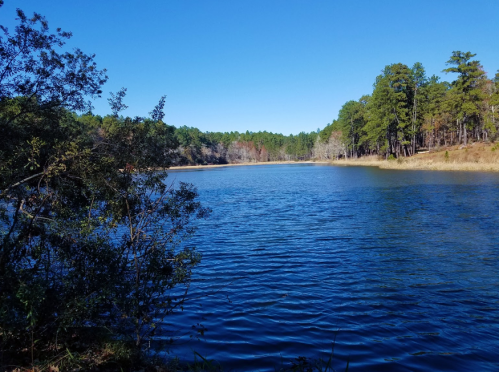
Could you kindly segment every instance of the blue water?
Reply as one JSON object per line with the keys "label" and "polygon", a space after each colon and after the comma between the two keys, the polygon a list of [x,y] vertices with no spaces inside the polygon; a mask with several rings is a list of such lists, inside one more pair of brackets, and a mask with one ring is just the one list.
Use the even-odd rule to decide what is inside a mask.
{"label": "blue water", "polygon": [[161,327],[178,337],[198,323],[207,328],[203,338],[190,340],[188,335],[182,336],[172,351],[182,359],[193,359],[192,350],[220,362],[225,370],[250,371],[273,371],[281,366],[290,366],[293,359],[299,356],[328,358],[335,338],[334,368],[343,372],[349,359],[351,371],[498,371],[499,364],[499,174],[488,173],[378,170],[370,167],[336,167],[323,165],[297,164],[230,167],[189,171],[172,171],[168,180],[191,182],[198,187],[202,203],[213,210],[211,217],[198,223],[200,229],[187,244],[196,246],[203,255],[202,264],[196,268],[184,311],[168,317]]}

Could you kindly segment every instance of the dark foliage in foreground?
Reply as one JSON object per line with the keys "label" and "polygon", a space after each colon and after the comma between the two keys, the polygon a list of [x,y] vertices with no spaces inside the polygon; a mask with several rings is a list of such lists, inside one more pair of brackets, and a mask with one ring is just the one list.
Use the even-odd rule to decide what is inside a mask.
{"label": "dark foliage in foreground", "polygon": [[201,259],[194,249],[179,248],[179,243],[193,232],[191,220],[206,216],[208,211],[199,205],[195,188],[187,183],[174,187],[165,182],[167,168],[178,144],[171,127],[162,122],[164,99],[154,108],[150,119],[117,117],[123,107],[124,89],[109,100],[114,113],[103,121],[91,115],[79,117],[69,110],[88,110],[85,98],[100,95],[100,88],[106,79],[104,70],[97,69],[92,57],[79,51],[61,54],[57,51],[71,34],[59,31],[50,35],[46,20],[36,13],[31,19],[18,9],[19,25],[11,35],[4,27],[0,48],[0,192],[0,366],[29,365],[40,359],[51,360],[67,350],[66,356],[94,347],[86,342],[89,331],[101,343],[103,334],[114,343],[121,342],[132,346],[133,356],[139,356],[145,341],[156,333],[155,323],[181,305],[190,281],[191,270]]}

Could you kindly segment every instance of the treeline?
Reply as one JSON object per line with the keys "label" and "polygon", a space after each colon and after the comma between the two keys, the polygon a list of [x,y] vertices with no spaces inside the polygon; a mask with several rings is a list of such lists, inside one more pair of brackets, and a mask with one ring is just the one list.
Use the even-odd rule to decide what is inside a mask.
{"label": "treeline", "polygon": [[185,126],[175,129],[175,135],[180,144],[178,151],[180,164],[205,164],[209,163],[216,164],[248,162],[261,162],[285,160],[309,160],[317,133],[308,133],[302,132],[297,135],[286,136],[267,132],[252,132],[248,131],[244,133],[234,132],[226,133],[216,132],[201,132],[196,128],[191,128]]}
{"label": "treeline", "polygon": [[[176,150],[168,155],[173,165],[196,165],[219,164],[250,162],[262,162],[288,160],[306,160],[312,157],[314,144],[318,136],[317,132],[308,133],[302,132],[297,135],[286,136],[267,132],[248,132],[243,133],[235,132],[201,132],[198,128],[183,126],[177,128],[164,124],[172,134],[171,140],[175,143]],[[102,135],[115,131],[119,122],[115,116],[111,115],[104,117],[87,114],[79,116],[73,114],[75,119],[84,126],[100,130]],[[145,122],[148,118],[137,118]],[[124,121],[124,116],[119,119]]]}
{"label": "treeline", "polygon": [[486,73],[478,60],[471,60],[476,55],[469,52],[454,51],[447,63],[449,67],[442,72],[457,74],[453,83],[443,82],[435,75],[428,77],[422,64],[418,62],[410,68],[406,65],[399,63],[386,66],[380,75],[376,77],[372,94],[361,97],[358,101],[349,101],[343,105],[336,120],[320,133],[321,144],[330,144],[331,140],[337,143],[336,154],[343,152],[344,156],[353,157],[375,154],[387,157],[392,156],[397,157],[414,155],[418,149],[425,148],[430,150],[436,147],[460,144],[466,145],[470,141],[485,141],[495,139],[499,122],[497,107],[499,103],[499,71],[494,80],[488,79]]}
{"label": "treeline", "polygon": [[320,131],[287,136],[266,132],[201,132],[196,128],[186,127],[175,128],[175,137],[179,141],[178,164],[223,164],[228,163],[318,159],[323,160],[370,155],[388,157],[412,156],[421,148],[431,150],[443,146],[461,144],[466,145],[471,141],[486,141],[495,139],[499,122],[499,71],[493,80],[488,78],[482,66],[473,53],[455,51],[447,62],[448,67],[443,72],[456,74],[453,83],[442,81],[435,75],[428,77],[422,64],[417,62],[411,68],[401,62],[386,66],[380,75],[376,77],[372,94],[363,96],[357,101],[352,100],[345,103],[339,112],[337,119]]}
{"label": "treeline", "polygon": [[[196,128],[184,126],[177,128],[164,124],[172,135],[168,157],[172,165],[198,165],[279,161],[308,160],[312,159],[325,160],[375,155],[387,158],[413,155],[420,149],[432,150],[439,147],[460,144],[466,145],[471,141],[486,141],[495,139],[499,122],[499,71],[493,80],[489,79],[479,61],[473,59],[474,53],[455,51],[447,62],[448,68],[442,71],[455,74],[456,79],[451,83],[442,81],[435,75],[428,77],[422,64],[418,62],[411,67],[398,63],[386,66],[380,75],[376,77],[372,94],[363,96],[357,101],[352,100],[345,103],[340,110],[337,119],[323,129],[308,133],[302,132],[297,135],[286,135],[268,132],[203,132]],[[117,130],[118,121],[116,113],[103,117],[90,114],[79,115],[72,114],[75,120],[83,126],[98,130],[103,135]],[[146,122],[147,118],[136,118],[137,123]],[[118,93],[124,95],[124,91]]]}

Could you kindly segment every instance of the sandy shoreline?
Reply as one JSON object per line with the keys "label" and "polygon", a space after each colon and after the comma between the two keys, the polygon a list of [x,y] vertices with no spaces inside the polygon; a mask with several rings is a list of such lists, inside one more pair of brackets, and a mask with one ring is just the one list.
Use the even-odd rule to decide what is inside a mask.
{"label": "sandy shoreline", "polygon": [[326,161],[292,161],[270,162],[246,163],[211,165],[183,166],[176,166],[168,169],[175,171],[218,168],[222,167],[245,166],[268,165],[301,164],[318,164],[336,166],[364,166],[377,167],[381,169],[406,170],[422,170],[445,171],[469,171],[492,172],[499,172],[499,163],[460,162],[445,162],[417,159],[405,159],[399,162],[397,161],[377,160],[349,159],[348,160]]}
{"label": "sandy shoreline", "polygon": [[330,164],[330,162],[324,161],[273,161],[269,162],[251,162],[239,163],[225,164],[207,165],[185,166],[174,166],[169,168],[169,170],[180,170],[201,169],[206,169],[222,167],[243,166],[266,165],[273,165],[296,164]]}
{"label": "sandy shoreline", "polygon": [[336,166],[364,166],[377,167],[381,169],[406,170],[422,170],[445,171],[470,171],[493,172],[499,172],[499,163],[462,162],[449,162],[418,159],[404,159],[401,161],[396,161],[365,159],[354,159],[331,161],[286,161],[247,163],[207,165],[185,166],[175,166],[168,169],[175,171],[202,169],[208,169],[225,167],[244,166],[271,165],[300,164],[318,164]]}
{"label": "sandy shoreline", "polygon": [[421,153],[409,158],[402,158],[395,160],[388,160],[380,159],[376,156],[367,156],[356,159],[344,159],[332,161],[285,161],[263,162],[250,162],[233,164],[182,166],[171,167],[170,170],[176,170],[207,169],[221,167],[262,165],[297,164],[317,164],[337,166],[366,166],[377,167],[381,169],[412,170],[462,171],[499,172],[499,145],[480,143],[475,143],[468,146],[454,146],[445,148],[438,151],[427,152]]}

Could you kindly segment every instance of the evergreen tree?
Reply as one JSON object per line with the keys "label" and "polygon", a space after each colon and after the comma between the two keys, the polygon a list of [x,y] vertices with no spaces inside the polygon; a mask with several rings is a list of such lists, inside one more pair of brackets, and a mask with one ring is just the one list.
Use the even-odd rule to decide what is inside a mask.
{"label": "evergreen tree", "polygon": [[418,62],[416,62],[411,69],[413,86],[413,92],[412,115],[412,127],[410,132],[411,136],[411,153],[414,154],[416,153],[416,134],[420,132],[421,122],[419,112],[419,99],[420,101],[419,93],[420,89],[424,87],[427,81],[425,70],[422,64]]}
{"label": "evergreen tree", "polygon": [[402,147],[406,155],[408,155],[406,145],[410,143],[409,139],[410,135],[412,92],[411,86],[412,82],[411,75],[411,70],[404,64],[399,63],[390,65],[385,67],[383,74],[378,76],[375,83],[373,94],[368,104],[367,108],[369,112],[367,122],[365,128],[365,135],[362,141],[371,147],[375,146],[378,153],[385,153],[387,158],[389,154],[395,154],[399,157]]}
{"label": "evergreen tree", "polygon": [[481,81],[485,78],[485,74],[478,60],[470,60],[477,55],[469,52],[454,51],[447,64],[455,66],[442,70],[447,73],[451,72],[459,74],[457,78],[452,84],[452,93],[455,98],[453,101],[457,114],[457,118],[462,126],[463,140],[464,145],[466,145],[468,136],[467,133],[469,129],[473,131],[480,123],[480,103],[484,98],[484,93],[480,88]]}
{"label": "evergreen tree", "polygon": [[348,147],[351,157],[356,157],[359,153],[358,143],[359,141],[361,131],[364,125],[364,104],[358,101],[349,101],[343,105],[338,114],[338,126],[343,134],[343,141]]}

